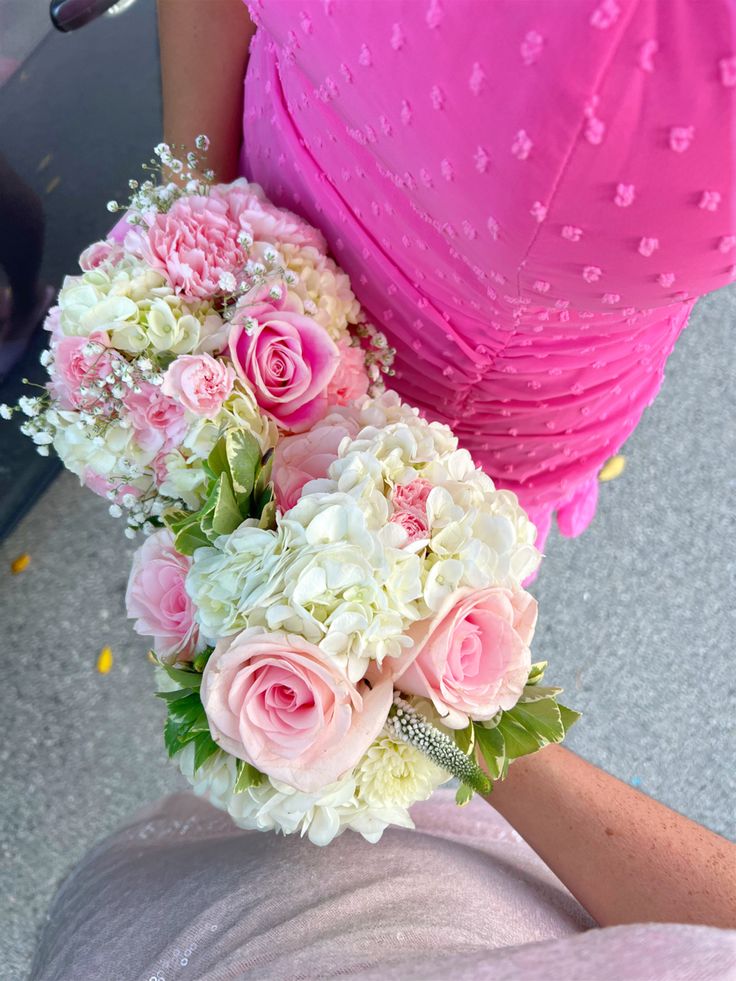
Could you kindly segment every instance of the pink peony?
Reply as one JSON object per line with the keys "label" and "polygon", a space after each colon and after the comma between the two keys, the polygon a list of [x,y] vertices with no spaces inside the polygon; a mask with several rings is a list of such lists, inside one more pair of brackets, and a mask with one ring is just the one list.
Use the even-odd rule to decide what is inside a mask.
{"label": "pink peony", "polygon": [[134,629],[139,634],[152,637],[155,651],[163,661],[172,662],[177,659],[190,661],[199,646],[198,629],[194,620],[194,607],[185,589],[185,582],[191,560],[177,552],[173,544],[173,535],[167,528],[150,535],[135,554],[126,592],[126,602],[128,617],[135,620]]}
{"label": "pink peony", "polygon": [[498,586],[475,591],[464,588],[451,595],[434,619],[417,622],[408,631],[415,645],[395,668],[398,686],[402,691],[431,699],[447,726],[458,729],[466,727],[470,719],[481,721],[491,719],[499,709],[510,709],[516,704],[525,684],[531,664],[529,645],[533,636],[537,614],[537,603],[531,595],[522,590],[514,592]]}
{"label": "pink peony", "polygon": [[131,392],[125,399],[125,405],[139,446],[145,451],[157,454],[168,452],[179,444],[187,431],[187,425],[184,408],[154,385],[145,382],[138,393]]}
{"label": "pink peony", "polygon": [[433,485],[423,478],[419,478],[406,485],[396,486],[391,496],[393,510],[390,521],[399,525],[407,532],[409,543],[429,537],[429,526],[426,509],[426,502]]}
{"label": "pink peony", "polygon": [[324,238],[320,232],[286,209],[276,207],[266,199],[259,185],[251,184],[241,178],[228,185],[220,185],[212,189],[211,197],[226,202],[230,216],[242,227],[249,230],[254,240],[274,244],[286,243],[302,247],[310,245],[322,253],[327,252]]}
{"label": "pink peony", "polygon": [[368,393],[370,382],[365,366],[364,353],[362,348],[358,346],[351,346],[347,340],[341,340],[338,345],[340,360],[336,371],[327,389],[327,397],[330,404],[347,405],[354,400]]}
{"label": "pink peony", "polygon": [[296,504],[306,483],[312,480],[326,477],[330,465],[337,458],[339,445],[345,437],[355,437],[358,425],[351,426],[348,420],[339,420],[332,424],[321,422],[309,432],[285,437],[279,441],[274,452],[273,479],[276,502],[283,512]]}
{"label": "pink peony", "polygon": [[[233,319],[230,337],[230,352],[236,371],[253,390],[258,405],[273,418],[283,430],[302,433],[323,416],[327,405],[326,389],[335,372],[339,358],[338,349],[325,330],[311,318],[290,310],[276,310],[263,306],[258,308],[256,319],[253,308],[247,307]],[[248,316],[257,321],[249,333],[242,321]]]}
{"label": "pink peony", "polygon": [[212,419],[217,415],[224,401],[232,390],[235,377],[233,367],[207,354],[199,355],[182,355],[172,362],[165,374],[161,390],[164,394],[174,399],[194,414]]}
{"label": "pink peony", "polygon": [[143,256],[153,267],[163,272],[176,292],[199,299],[211,298],[221,292],[220,279],[224,274],[234,274],[242,268],[247,259],[246,251],[237,239],[242,231],[249,231],[231,217],[226,201],[220,196],[207,196],[194,195],[179,198],[167,213],[155,215],[142,245]]}
{"label": "pink peony", "polygon": [[[50,369],[49,390],[63,409],[80,409],[97,401],[99,394],[95,391],[85,395],[79,390],[84,386],[93,387],[96,380],[103,378],[110,372],[113,360],[120,360],[118,355],[109,349],[109,340],[105,332],[95,332],[88,337],[60,335],[53,348],[54,361]],[[86,353],[89,344],[96,344],[105,349],[92,354]]]}
{"label": "pink peony", "polygon": [[392,699],[391,677],[379,677],[371,688],[353,685],[344,673],[317,647],[298,635],[265,631],[256,626],[219,641],[206,666],[200,691],[213,739],[227,752],[252,764],[262,772],[308,794],[333,783],[352,769],[380,732],[386,720]]}

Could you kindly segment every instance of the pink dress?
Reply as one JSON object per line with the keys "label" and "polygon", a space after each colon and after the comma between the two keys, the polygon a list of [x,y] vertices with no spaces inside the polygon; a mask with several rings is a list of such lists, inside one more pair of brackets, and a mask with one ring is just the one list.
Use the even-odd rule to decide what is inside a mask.
{"label": "pink dress", "polygon": [[498,485],[515,491],[545,537],[553,511],[564,535],[584,530],[596,509],[598,469],[627,439],[661,385],[665,363],[697,297],[736,278],[736,197],[733,192],[736,139],[736,3],[729,0],[311,0],[254,0],[249,10],[258,25],[245,84],[243,171],[280,204],[294,209],[322,229],[364,307],[397,349],[395,388],[428,416],[447,422]]}

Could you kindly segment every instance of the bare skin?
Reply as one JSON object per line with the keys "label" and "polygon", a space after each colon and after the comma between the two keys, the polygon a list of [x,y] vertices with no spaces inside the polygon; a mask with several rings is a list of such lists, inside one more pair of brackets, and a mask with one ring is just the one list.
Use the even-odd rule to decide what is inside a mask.
{"label": "bare skin", "polygon": [[630,787],[560,746],[549,746],[536,755],[513,762],[507,780],[497,783],[487,800],[500,812],[564,883],[601,926],[641,922],[675,922],[736,928],[736,845]]}
{"label": "bare skin", "polygon": [[238,177],[238,159],[242,136],[242,93],[249,45],[255,29],[242,0],[158,0],[159,35],[160,39],[164,135],[166,142],[193,149],[196,135],[206,134],[211,142],[206,164],[215,172],[216,181],[228,182]]}
{"label": "bare skin", "polygon": [[[736,846],[616,780],[562,748],[550,746],[537,755],[514,762],[507,780],[497,785],[488,800],[509,821],[601,925],[659,921],[736,927]],[[196,135],[204,132],[212,139],[208,163],[222,182],[235,178],[241,141],[243,80],[253,28],[242,0],[158,0],[164,109],[164,136],[167,142],[193,146]],[[213,56],[201,58],[203,50]]]}

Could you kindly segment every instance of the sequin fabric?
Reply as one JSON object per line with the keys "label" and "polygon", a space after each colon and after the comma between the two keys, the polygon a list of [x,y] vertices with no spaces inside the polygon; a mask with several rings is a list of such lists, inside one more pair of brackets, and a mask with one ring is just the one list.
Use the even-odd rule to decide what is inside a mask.
{"label": "sequin fabric", "polygon": [[361,303],[397,348],[395,388],[430,417],[447,422],[498,485],[515,491],[545,537],[554,511],[564,535],[582,532],[596,511],[598,469],[621,447],[659,391],[667,359],[697,297],[736,279],[736,203],[734,193],[736,66],[736,4],[730,0],[493,0],[393,0],[389,2],[325,0],[255,1],[249,7],[258,26],[245,85],[243,171],[276,200],[322,228],[338,261],[350,275]]}

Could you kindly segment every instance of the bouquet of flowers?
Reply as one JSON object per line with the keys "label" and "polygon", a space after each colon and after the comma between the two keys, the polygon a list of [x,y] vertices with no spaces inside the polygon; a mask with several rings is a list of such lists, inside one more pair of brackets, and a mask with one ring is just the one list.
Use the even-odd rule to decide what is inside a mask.
{"label": "bouquet of flowers", "polygon": [[445,425],[426,420],[385,386],[394,353],[363,312],[319,231],[267,201],[260,188],[243,180],[216,186],[202,163],[207,140],[179,159],[167,145],[157,147],[151,170],[164,164],[179,180],[131,182],[131,201],[109,238],[88,248],[80,257],[81,275],[67,277],[46,325],[52,340],[42,359],[51,377],[43,393],[1,413],[26,415],[22,428],[46,455],[50,445],[88,488],[108,498],[111,515],[125,518],[128,537],[146,536],[134,558],[126,599],[136,632],[151,638],[160,696],[166,703],[165,748],[195,788],[242,827],[303,834],[322,845],[349,828],[376,842],[389,824],[412,827],[408,808],[454,776],[459,804],[490,790],[514,759],[561,739],[578,714],[558,703],[559,689],[542,685],[545,664],[530,661],[538,605],[522,585],[538,566],[534,528],[512,493],[496,489]]}

